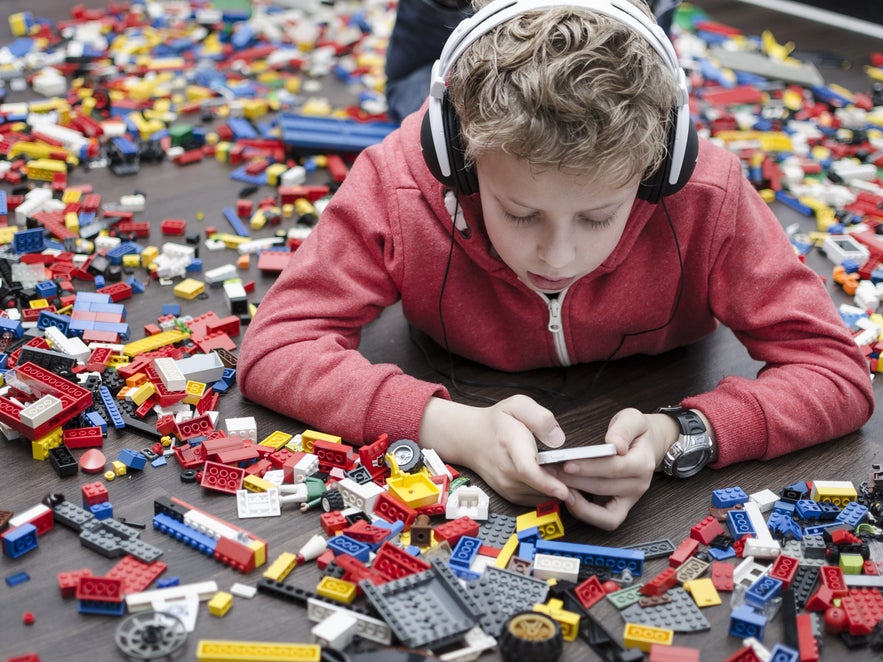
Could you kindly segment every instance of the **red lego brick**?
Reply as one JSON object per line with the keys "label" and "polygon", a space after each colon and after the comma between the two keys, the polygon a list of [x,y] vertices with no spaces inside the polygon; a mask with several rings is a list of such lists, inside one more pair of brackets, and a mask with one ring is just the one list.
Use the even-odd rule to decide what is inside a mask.
{"label": "red lego brick", "polygon": [[417,516],[417,511],[407,505],[387,492],[383,492],[378,495],[374,505],[374,513],[389,522],[393,523],[397,521],[403,522],[406,530],[410,528]]}
{"label": "red lego brick", "polygon": [[351,447],[347,445],[329,442],[322,440],[316,440],[313,444],[313,453],[318,457],[319,467],[321,471],[327,471],[334,467],[338,467],[347,471],[351,470],[355,465],[355,459]]}
{"label": "red lego brick", "polygon": [[802,613],[797,615],[796,620],[798,643],[798,648],[801,662],[818,662],[820,658],[819,643],[815,635],[815,628],[812,614]]}
{"label": "red lego brick", "polygon": [[387,582],[386,578],[379,573],[375,572],[357,559],[347,554],[338,554],[335,558],[335,563],[344,570],[343,579],[358,584],[364,580],[372,581],[376,586]]}
{"label": "red lego brick", "polygon": [[235,569],[244,574],[248,574],[255,569],[255,551],[248,547],[230,538],[221,536],[217,542],[214,552],[214,558],[219,561]]}
{"label": "red lego brick", "polygon": [[373,478],[380,475],[385,475],[388,471],[388,467],[385,462],[385,454],[389,446],[389,441],[387,433],[383,433],[375,441],[370,444],[360,447],[358,451],[361,465],[369,471]]}
{"label": "red lego brick", "polygon": [[124,601],[124,595],[122,591],[122,581],[118,579],[106,577],[82,576],[77,585],[75,597],[79,600],[83,600],[107,602],[113,602],[115,603]]}
{"label": "red lego brick", "polygon": [[734,589],[734,567],[732,564],[720,561],[715,561],[711,563],[711,575],[712,583],[718,591],[727,592],[732,592]]}
{"label": "red lego brick", "polygon": [[374,547],[379,545],[391,534],[389,529],[372,525],[363,519],[359,519],[351,525],[345,528],[342,533],[347,536],[355,540],[366,543]]}
{"label": "red lego brick", "polygon": [[320,514],[320,525],[327,536],[332,537],[339,534],[346,527],[348,523],[346,519],[339,510],[324,512]]}
{"label": "red lego brick", "polygon": [[195,446],[189,445],[174,446],[173,450],[178,461],[182,468],[188,469],[201,467],[205,461],[205,452],[200,443]]}
{"label": "red lego brick", "polygon": [[371,569],[392,580],[427,570],[431,567],[427,562],[410,554],[401,548],[387,541],[380,546],[372,564]]}
{"label": "red lego brick", "polygon": [[105,485],[101,482],[96,481],[82,486],[82,492],[84,507],[92,506],[109,501],[108,491]]}
{"label": "red lego brick", "polygon": [[242,483],[245,473],[243,469],[238,467],[234,467],[210,461],[206,461],[204,465],[201,483],[201,486],[212,490],[231,494],[235,495],[238,490],[242,489]]}
{"label": "red lego brick", "polygon": [[652,644],[649,653],[648,662],[700,662],[700,649],[677,646],[673,646],[657,644]]}
{"label": "red lego brick", "polygon": [[130,284],[123,282],[117,282],[103,287],[96,290],[96,292],[109,295],[112,301],[115,302],[131,298],[133,292]]}
{"label": "red lego brick", "polygon": [[181,421],[177,423],[177,427],[176,436],[183,441],[196,437],[205,435],[215,430],[209,415],[205,414],[185,421]]}
{"label": "red lego brick", "polygon": [[798,559],[780,554],[775,560],[770,569],[768,576],[775,579],[782,581],[782,587],[785,591],[789,588],[797,572],[799,565]]}
{"label": "red lego brick", "polygon": [[592,575],[576,586],[573,593],[585,609],[588,609],[605,597],[606,594],[597,576]]}
{"label": "red lego brick", "polygon": [[88,568],[60,573],[57,576],[58,585],[63,599],[70,599],[75,597],[77,585],[82,577],[92,576],[92,571]]}
{"label": "red lego brick", "polygon": [[663,570],[653,578],[644,584],[639,590],[642,595],[653,596],[661,595],[677,584],[676,568],[672,567],[668,567]]}
{"label": "red lego brick", "polygon": [[757,654],[751,646],[745,646],[733,654],[725,658],[723,662],[762,662],[762,659]]}
{"label": "red lego brick", "polygon": [[83,428],[68,428],[63,431],[63,443],[70,449],[75,449],[99,447],[103,446],[103,436],[101,427],[97,426],[91,426]]}
{"label": "red lego brick", "polygon": [[114,566],[107,572],[106,577],[118,579],[122,582],[122,591],[124,595],[144,591],[166,570],[167,566],[164,562],[158,560],[151,563],[146,563],[130,555],[126,555]]}
{"label": "red lego brick", "polygon": [[91,372],[103,372],[106,368],[106,364],[113,354],[113,352],[110,348],[98,347],[93,350],[86,362],[86,369]]}
{"label": "red lego brick", "polygon": [[705,545],[709,545],[717,536],[725,534],[724,526],[713,517],[709,515],[692,527],[690,531],[690,538],[698,541]]}
{"label": "red lego brick", "polygon": [[692,538],[687,538],[678,547],[669,557],[669,565],[672,567],[678,567],[697,552],[699,547],[699,541]]}
{"label": "red lego brick", "polygon": [[160,226],[161,233],[164,235],[175,236],[183,236],[186,232],[186,221],[182,219],[174,219],[168,218],[161,221]]}
{"label": "red lego brick", "polygon": [[819,568],[819,577],[821,584],[831,590],[834,597],[841,597],[847,595],[848,591],[842,569],[836,566],[828,566],[826,565]]}
{"label": "red lego brick", "polygon": [[477,537],[479,532],[479,524],[467,516],[463,516],[454,520],[451,520],[437,526],[434,530],[434,536],[437,541],[447,541],[453,548],[462,536]]}

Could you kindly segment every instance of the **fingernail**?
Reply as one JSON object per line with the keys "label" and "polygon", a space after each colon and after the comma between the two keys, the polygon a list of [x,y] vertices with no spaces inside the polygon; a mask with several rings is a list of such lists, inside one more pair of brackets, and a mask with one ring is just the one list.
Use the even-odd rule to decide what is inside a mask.
{"label": "fingernail", "polygon": [[553,446],[557,446],[563,444],[565,440],[565,436],[560,426],[556,426],[549,435],[548,440],[549,444]]}

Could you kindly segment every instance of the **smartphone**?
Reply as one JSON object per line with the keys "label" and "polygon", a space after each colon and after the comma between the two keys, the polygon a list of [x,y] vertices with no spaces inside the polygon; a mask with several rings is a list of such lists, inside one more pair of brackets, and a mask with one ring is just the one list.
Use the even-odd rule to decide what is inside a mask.
{"label": "smartphone", "polygon": [[615,445],[606,443],[570,448],[549,450],[538,453],[538,460],[539,464],[545,464],[558,463],[570,460],[589,459],[616,455],[616,450]]}

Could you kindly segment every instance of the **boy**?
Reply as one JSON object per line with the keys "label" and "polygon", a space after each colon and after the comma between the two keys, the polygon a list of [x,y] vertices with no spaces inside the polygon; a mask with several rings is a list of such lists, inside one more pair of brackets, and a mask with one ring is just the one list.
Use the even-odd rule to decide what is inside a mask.
{"label": "boy", "polygon": [[[684,78],[670,44],[645,10],[622,0],[577,0],[564,6],[553,0],[494,0],[455,30],[435,68],[426,110],[408,117],[382,144],[363,151],[311,235],[264,298],[244,340],[236,373],[244,396],[353,442],[371,442],[383,433],[436,449],[445,461],[469,467],[505,498],[525,505],[555,496],[578,518],[608,530],[617,527],[649,485],[655,470],[686,478],[702,468],[755,458],[766,459],[852,432],[866,422],[874,407],[867,366],[816,274],[799,262],[775,217],[747,181],[735,156],[697,138],[689,118]],[[604,440],[616,446],[616,456],[567,462],[553,470],[537,464],[537,442],[557,448],[566,438],[553,413],[521,394],[485,408],[452,402],[445,388],[404,375],[395,365],[372,365],[357,352],[361,328],[399,298],[409,321],[455,353],[506,372],[659,353],[700,340],[722,323],[731,328],[753,357],[766,363],[755,380],[728,376],[713,389],[652,413],[623,409],[610,420]],[[279,399],[279,383],[291,394]]]}

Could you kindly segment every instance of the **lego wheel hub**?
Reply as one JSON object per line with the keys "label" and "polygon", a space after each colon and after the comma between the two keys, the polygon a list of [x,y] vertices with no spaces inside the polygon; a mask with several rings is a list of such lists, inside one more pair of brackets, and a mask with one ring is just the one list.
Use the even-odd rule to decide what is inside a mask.
{"label": "lego wheel hub", "polygon": [[117,627],[114,641],[128,660],[156,660],[168,658],[182,647],[187,637],[185,625],[179,618],[171,614],[151,611],[132,614]]}

